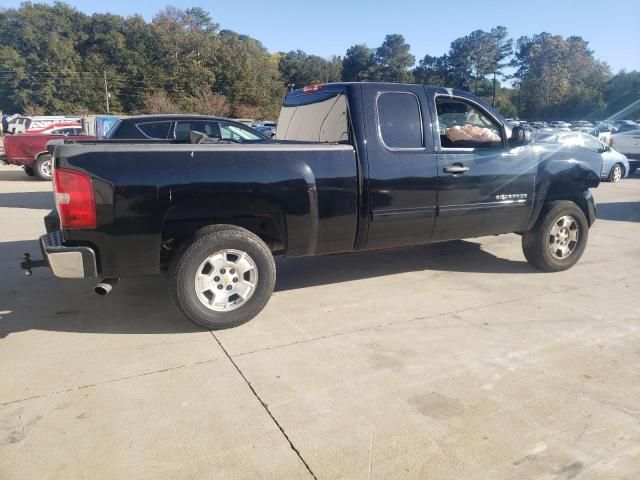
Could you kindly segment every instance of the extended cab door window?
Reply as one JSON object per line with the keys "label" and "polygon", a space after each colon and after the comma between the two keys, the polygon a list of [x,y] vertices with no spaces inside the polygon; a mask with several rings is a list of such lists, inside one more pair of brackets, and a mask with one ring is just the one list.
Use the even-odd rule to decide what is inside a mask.
{"label": "extended cab door window", "polygon": [[422,119],[418,97],[414,94],[409,92],[383,92],[378,95],[377,100],[378,130],[379,139],[385,147],[391,150],[422,150],[424,146]]}

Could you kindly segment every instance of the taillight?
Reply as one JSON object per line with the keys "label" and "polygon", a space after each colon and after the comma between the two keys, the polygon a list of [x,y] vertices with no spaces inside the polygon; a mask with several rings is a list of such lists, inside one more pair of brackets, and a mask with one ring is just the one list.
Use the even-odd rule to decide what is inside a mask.
{"label": "taillight", "polygon": [[96,215],[94,195],[92,182],[90,177],[85,173],[58,168],[54,168],[54,188],[57,207],[62,227],[70,229],[91,229],[96,228]]}

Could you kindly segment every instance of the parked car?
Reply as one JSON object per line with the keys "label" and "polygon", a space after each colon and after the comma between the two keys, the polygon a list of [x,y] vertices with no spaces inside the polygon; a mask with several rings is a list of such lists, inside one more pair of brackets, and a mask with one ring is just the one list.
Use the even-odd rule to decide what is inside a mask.
{"label": "parked car", "polygon": [[99,139],[104,139],[108,133],[118,120],[120,117],[113,115],[90,115],[82,118],[82,128],[84,133]]}
{"label": "parked car", "polygon": [[66,123],[80,123],[80,117],[68,116],[34,116],[32,117],[19,115],[11,119],[8,123],[7,133],[15,134],[26,133],[41,133],[42,130],[55,124]]}
{"label": "parked car", "polygon": [[263,135],[268,138],[272,138],[276,136],[276,130],[274,127],[263,125],[253,126],[254,129]]}
{"label": "parked car", "polygon": [[[280,113],[277,140],[243,144],[191,131],[185,144],[139,141],[126,142],[97,141],[55,146],[55,192],[60,226],[48,220],[48,234],[40,238],[42,250],[55,275],[64,278],[101,277],[96,291],[106,294],[120,277],[159,273],[164,264],[169,266],[169,291],[176,305],[188,318],[208,328],[224,328],[247,322],[261,311],[271,297],[276,277],[274,255],[307,256],[387,248],[513,232],[521,233],[525,258],[542,271],[560,271],[574,266],[586,248],[589,230],[596,217],[591,190],[600,183],[601,155],[584,148],[541,144],[529,146],[530,130],[506,125],[505,119],[484,100],[461,90],[395,83],[342,83],[307,87],[287,94]],[[27,257],[20,265],[27,270],[35,266]],[[164,137],[169,137],[172,125],[163,127]]]}
{"label": "parked car", "polygon": [[34,134],[50,134],[75,135],[79,135],[83,133],[81,124],[76,122],[71,123],[67,122],[61,123],[55,123],[47,127],[41,129],[35,130],[28,130],[25,134],[33,135]]}
{"label": "parked car", "polygon": [[564,129],[569,130],[571,126],[572,125],[568,123],[563,121],[554,121],[549,123],[549,127],[556,129]]}
{"label": "parked car", "polygon": [[602,159],[601,179],[616,183],[628,176],[631,170],[629,161],[625,155],[613,149],[607,144],[591,135],[580,132],[571,132],[554,134],[543,141],[550,143],[559,143],[565,145],[580,147],[594,152],[600,155]]}
{"label": "parked car", "polygon": [[611,147],[626,155],[629,161],[630,167],[630,174],[634,174],[640,167],[640,124],[633,122],[626,121],[618,124],[616,129],[611,133],[610,142]]}
{"label": "parked car", "polygon": [[3,142],[6,163],[23,166],[25,173],[29,176],[35,176],[42,180],[51,180],[52,171],[51,160],[51,155],[47,148],[47,143],[53,140],[62,138],[71,137],[78,139],[91,139],[94,137],[81,135],[82,131],[81,127],[76,125],[72,126],[59,126],[51,129],[48,133],[36,134],[25,134],[7,135],[3,137]]}
{"label": "parked car", "polygon": [[107,139],[153,139],[185,141],[191,131],[199,131],[210,137],[241,143],[259,142],[267,140],[267,137],[254,129],[238,122],[218,117],[191,115],[149,115],[126,117],[118,119],[106,136]]}
{"label": "parked car", "polygon": [[535,121],[537,122],[532,122],[528,125],[533,129],[537,129],[548,128],[548,124],[545,122],[539,121]]}

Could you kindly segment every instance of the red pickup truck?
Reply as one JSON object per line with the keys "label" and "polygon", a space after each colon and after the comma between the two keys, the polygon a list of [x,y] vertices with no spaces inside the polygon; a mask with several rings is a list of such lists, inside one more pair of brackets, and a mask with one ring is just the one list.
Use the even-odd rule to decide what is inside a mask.
{"label": "red pickup truck", "polygon": [[46,147],[47,143],[52,140],[70,136],[77,140],[92,139],[96,137],[84,135],[77,135],[81,130],[78,129],[78,125],[72,125],[64,126],[62,125],[57,128],[51,129],[49,133],[41,134],[24,134],[6,135],[3,140],[6,159],[6,163],[18,165],[22,165],[27,175],[36,177],[42,180],[51,180],[51,157]]}

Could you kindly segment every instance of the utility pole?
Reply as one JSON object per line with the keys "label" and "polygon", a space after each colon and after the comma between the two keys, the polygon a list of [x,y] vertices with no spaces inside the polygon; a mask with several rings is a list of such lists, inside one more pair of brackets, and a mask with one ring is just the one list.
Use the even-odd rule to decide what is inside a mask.
{"label": "utility pole", "polygon": [[108,86],[107,82],[106,71],[103,71],[104,77],[104,84],[105,92],[106,106],[107,114],[111,113],[110,112],[110,110],[109,99],[110,95],[108,91]]}

